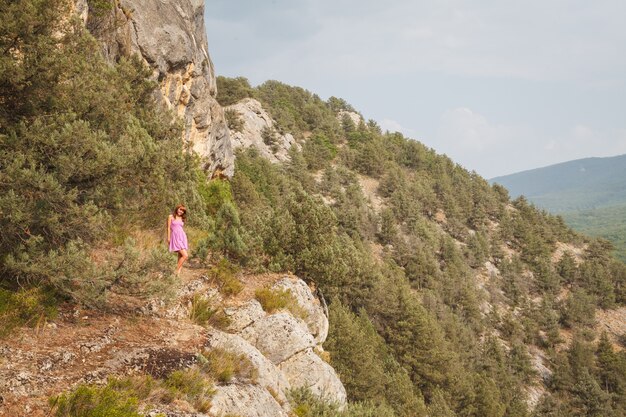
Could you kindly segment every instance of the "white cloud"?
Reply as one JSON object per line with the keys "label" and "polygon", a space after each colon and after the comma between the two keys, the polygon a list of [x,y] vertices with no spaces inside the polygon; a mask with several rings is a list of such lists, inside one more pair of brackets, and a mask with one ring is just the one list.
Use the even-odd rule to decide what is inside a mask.
{"label": "white cloud", "polygon": [[[626,66],[626,56],[623,52],[626,36],[622,19],[626,14],[626,3],[621,0],[604,0],[574,3],[566,0],[544,0],[485,2],[467,2],[460,0],[449,0],[444,2],[408,1],[391,0],[383,3],[372,0],[318,1],[306,0],[284,9],[274,10],[280,19],[272,18],[266,3],[258,4],[259,14],[247,13],[244,19],[259,40],[252,39],[250,48],[263,49],[266,57],[258,62],[255,70],[265,73],[290,72],[337,74],[352,74],[356,71],[366,74],[393,73],[419,71],[438,71],[456,75],[510,77],[539,80],[577,80],[590,83],[607,83],[622,82]],[[261,42],[267,38],[283,40],[281,44],[267,47]]]}
{"label": "white cloud", "polygon": [[[361,0],[272,0],[268,2],[215,0],[206,11],[210,48],[219,74],[247,76],[254,83],[275,79],[316,90],[317,94],[340,95],[378,120],[382,128],[415,137],[417,131],[430,133],[419,139],[463,165],[488,177],[590,156],[604,156],[626,153],[626,132],[623,115],[626,87],[626,30],[622,20],[626,13],[626,2],[622,0],[575,1],[567,0],[489,1]],[[342,91],[359,91],[360,104]]]}
{"label": "white cloud", "polygon": [[599,157],[626,154],[626,129],[594,129],[580,123],[554,135],[547,135],[529,127],[496,124],[489,121],[485,116],[467,108],[448,109],[441,117],[436,140],[428,144],[439,152],[447,154],[455,161],[467,168],[476,171],[487,178],[544,166],[566,161],[594,156]]}
{"label": "white cloud", "polygon": [[414,135],[415,131],[411,129],[405,127],[401,125],[398,121],[390,119],[385,118],[378,123],[383,131],[399,132],[407,136],[411,136]]}

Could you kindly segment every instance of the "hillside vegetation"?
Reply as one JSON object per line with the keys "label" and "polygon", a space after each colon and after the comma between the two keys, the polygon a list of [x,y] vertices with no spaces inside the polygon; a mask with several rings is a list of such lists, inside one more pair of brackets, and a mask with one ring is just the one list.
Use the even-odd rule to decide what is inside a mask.
{"label": "hillside vegetation", "polygon": [[514,198],[523,195],[534,204],[552,213],[561,215],[569,226],[582,233],[607,239],[614,245],[616,257],[626,262],[626,192],[626,155],[605,158],[589,158],[572,161],[491,179],[490,181],[505,186]]}
{"label": "hillside vegetation", "polygon": [[[331,302],[331,333],[327,347],[353,401],[373,400],[391,406],[398,415],[530,416],[526,393],[533,386],[547,391],[535,410],[535,415],[622,415],[625,391],[607,389],[598,373],[601,366],[598,350],[609,349],[620,364],[608,372],[618,376],[625,356],[613,352],[606,338],[597,343],[593,330],[593,310],[624,304],[625,266],[609,257],[605,243],[582,237],[566,227],[561,218],[540,211],[521,197],[511,202],[505,189],[469,172],[425,146],[398,133],[383,133],[373,120],[354,125],[348,116],[338,121],[337,110],[353,110],[343,100],[332,98],[325,102],[310,92],[272,80],[252,89],[245,79],[220,79],[218,100],[227,102],[250,96],[258,98],[272,113],[280,127],[306,139],[301,153],[292,151],[291,162],[281,166],[267,163],[253,149],[239,153],[232,191],[239,209],[246,252],[237,260],[251,269],[289,270],[316,283]],[[543,351],[552,375],[538,376],[530,352]],[[583,398],[580,383],[584,385],[609,407]],[[364,181],[376,184],[375,195],[364,195]],[[562,336],[563,328],[573,332],[575,340],[568,346]],[[383,202],[376,208],[369,197],[379,198]]]}
{"label": "hillside vegetation", "polygon": [[[104,62],[93,39],[80,25],[66,19],[68,1],[33,1],[3,2],[0,14],[0,220],[0,318],[4,337],[16,326],[32,325],[53,315],[60,302],[107,309],[113,294],[162,297],[171,286],[172,259],[154,244],[147,250],[129,238],[133,231],[159,228],[172,205],[183,200],[190,209],[189,229],[202,237],[192,249],[198,261],[251,272],[293,272],[317,288],[329,304],[330,332],[325,347],[347,390],[351,405],[343,411],[306,392],[293,393],[294,413],[300,417],[364,415],[407,416],[623,416],[626,409],[626,357],[616,338],[594,332],[595,309],[621,307],[626,301],[626,266],[610,257],[605,242],[577,235],[559,219],[535,208],[522,197],[511,201],[505,189],[461,168],[451,160],[398,133],[383,132],[373,120],[355,125],[350,117],[336,118],[340,110],[354,110],[342,99],[325,100],[305,90],[271,80],[253,89],[244,78],[218,80],[222,105],[250,95],[259,99],[277,121],[278,128],[302,140],[302,151],[292,149],[288,164],[271,164],[252,149],[239,152],[233,181],[207,180],[193,156],[181,151],[179,126],[153,102],[148,74],[139,62],[123,60],[113,66]],[[99,401],[97,410],[84,416],[105,415],[114,391],[129,392],[128,384],[114,381],[100,389],[80,387],[74,392],[57,398],[57,416],[66,415],[77,400],[88,411],[90,401]],[[210,395],[201,378],[184,377],[174,372],[163,381],[190,395],[199,390],[203,404]],[[137,405],[124,394],[115,407],[118,415],[134,415]]]}

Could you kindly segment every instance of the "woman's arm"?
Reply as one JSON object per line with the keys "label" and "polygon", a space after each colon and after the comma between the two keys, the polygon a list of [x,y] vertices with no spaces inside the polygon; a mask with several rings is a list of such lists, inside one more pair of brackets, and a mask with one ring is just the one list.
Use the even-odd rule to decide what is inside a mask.
{"label": "woman's arm", "polygon": [[168,216],[167,225],[167,240],[168,244],[169,244],[171,237],[171,224],[173,216],[171,214]]}

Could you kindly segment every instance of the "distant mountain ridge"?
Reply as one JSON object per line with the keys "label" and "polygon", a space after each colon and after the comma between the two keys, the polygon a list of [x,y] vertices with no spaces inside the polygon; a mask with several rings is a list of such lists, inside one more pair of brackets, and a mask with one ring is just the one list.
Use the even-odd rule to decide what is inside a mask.
{"label": "distant mountain ridge", "polygon": [[626,154],[617,156],[600,158],[596,157],[576,160],[490,179],[490,183],[498,183],[507,188],[513,198],[523,195],[535,204],[552,212],[556,213],[607,207],[626,203]]}

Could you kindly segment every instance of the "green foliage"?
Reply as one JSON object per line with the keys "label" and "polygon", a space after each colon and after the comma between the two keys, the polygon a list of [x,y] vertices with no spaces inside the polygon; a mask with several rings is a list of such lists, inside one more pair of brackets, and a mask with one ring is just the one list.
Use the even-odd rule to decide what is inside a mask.
{"label": "green foliage", "polygon": [[[96,264],[89,255],[87,245],[80,241],[71,241],[64,248],[43,253],[35,252],[38,256],[30,256],[26,253],[19,254],[19,257],[7,255],[4,270],[16,277],[31,279],[35,277],[45,282],[58,294],[71,298],[89,306],[99,306],[106,302],[106,296],[109,291],[143,297],[159,294],[164,297],[169,296],[175,280],[172,273],[171,260],[165,251],[154,249],[150,251],[140,251],[132,239],[127,239],[124,246],[108,251],[106,261]],[[42,239],[31,239],[29,243],[37,243]]]}
{"label": "green foliage", "polygon": [[7,287],[15,288],[18,283],[50,285],[60,293],[90,305],[99,302],[108,288],[120,281],[136,286],[127,277],[113,270],[113,275],[105,276],[93,264],[89,253],[100,240],[109,238],[117,225],[160,226],[165,215],[175,203],[184,200],[202,220],[202,210],[197,210],[199,199],[195,186],[195,159],[181,152],[181,127],[155,105],[152,94],[156,84],[148,80],[152,73],[137,59],[123,59],[111,66],[98,54],[99,46],[78,21],[68,19],[71,1],[54,0],[45,2],[33,1],[6,4],[1,8],[0,43],[0,98],[0,225],[3,230],[0,240],[0,278]]}
{"label": "green foliage", "polygon": [[608,207],[599,208],[563,213],[562,215],[566,223],[574,229],[589,236],[600,237],[609,241],[613,244],[615,257],[626,263],[626,204],[618,204]]}
{"label": "green foliage", "polygon": [[265,288],[260,288],[255,291],[255,298],[261,303],[263,310],[269,313],[273,313],[281,309],[288,309],[295,317],[306,318],[306,312],[299,304],[289,289],[275,289],[264,287]]}
{"label": "green foliage", "polygon": [[304,131],[312,132],[316,130],[321,130],[331,138],[334,138],[339,128],[334,111],[323,101],[318,96],[298,87],[294,87],[272,80],[262,84],[255,89],[255,95],[269,112],[277,123],[280,134],[290,132],[297,138],[301,138]]}
{"label": "green foliage", "polygon": [[107,386],[101,387],[82,385],[77,388],[71,393],[52,398],[50,402],[54,409],[56,417],[141,417],[138,408],[138,399],[130,392],[117,390],[113,387],[111,381]]}
{"label": "green foliage", "polygon": [[190,320],[197,324],[204,326],[208,324],[210,319],[214,316],[218,309],[213,308],[213,304],[211,300],[205,297],[201,294],[194,294],[191,301],[191,306],[190,310],[189,315]]}
{"label": "green foliage", "polygon": [[573,327],[577,325],[584,326],[593,326],[595,323],[595,298],[582,289],[576,289],[565,301],[561,317],[564,324],[569,327]]}
{"label": "green foliage", "polygon": [[338,373],[349,395],[349,400],[358,402],[367,401],[380,405],[392,406],[398,416],[424,414],[425,410],[423,400],[415,391],[407,373],[392,356],[384,340],[376,331],[374,327],[367,317],[367,313],[362,310],[359,317],[352,313],[337,300],[333,300],[330,306],[330,323],[329,336],[325,345],[331,356],[331,363]]}
{"label": "green foliage", "polygon": [[213,385],[200,370],[193,368],[183,370],[178,370],[171,373],[164,382],[164,386],[169,390],[169,394],[172,399],[177,398],[181,398],[185,400],[195,408],[198,412],[207,412],[211,405],[210,401],[214,393]]}
{"label": "green foliage", "polygon": [[237,208],[233,203],[226,201],[221,206],[215,216],[214,226],[208,239],[208,245],[213,251],[221,255],[230,259],[237,259],[242,257],[246,249],[246,245],[240,235],[240,229],[241,225]]}
{"label": "green foliage", "polygon": [[389,407],[383,406],[378,406],[368,403],[352,403],[341,409],[340,405],[328,400],[328,399],[317,397],[308,390],[303,388],[292,390],[289,394],[289,399],[295,416],[300,417],[393,417],[397,415]]}
{"label": "green foliage", "polygon": [[6,290],[0,288],[0,339],[9,335],[14,328],[21,326],[28,325],[32,327],[38,327],[44,322],[49,319],[54,319],[57,314],[57,306],[58,302],[56,294],[48,288],[42,287],[34,287],[32,288],[19,290],[15,292]]}
{"label": "green foliage", "polygon": [[318,133],[307,139],[303,147],[302,153],[306,161],[308,170],[316,170],[325,168],[336,155],[337,153],[337,147],[330,141],[328,137],[321,133]]}
{"label": "green foliage", "polygon": [[175,401],[179,403],[186,402],[188,411],[207,412],[210,407],[210,400],[214,393],[211,377],[199,368],[191,368],[172,372],[165,380],[156,380],[149,376],[137,376],[122,378],[109,378],[105,386],[100,386],[81,384],[71,392],[50,398],[49,402],[56,417],[139,417],[145,414],[145,407],[157,405],[166,405]]}
{"label": "green foliage", "polygon": [[220,293],[226,296],[237,295],[243,290],[244,286],[236,277],[238,269],[235,265],[229,262],[226,258],[221,258],[209,271],[209,277],[217,283]]}
{"label": "green foliage", "polygon": [[278,150],[278,135],[274,128],[268,127],[267,126],[262,129],[261,134],[262,139],[265,145],[269,146],[273,153]]}
{"label": "green foliage", "polygon": [[235,377],[240,382],[250,382],[254,383],[257,377],[257,370],[246,356],[242,354],[236,354],[226,350],[217,348],[210,350],[206,350],[199,354],[199,361],[203,371],[210,375],[221,383],[230,383]]}
{"label": "green foliage", "polygon": [[226,109],[224,112],[228,127],[231,131],[242,132],[243,126],[244,126],[244,122],[240,114],[236,110],[232,109]]}
{"label": "green foliage", "polygon": [[218,88],[217,101],[223,106],[228,106],[234,104],[243,99],[247,98],[254,97],[254,91],[246,78],[242,77],[230,78],[222,76],[217,76],[217,90]]}

